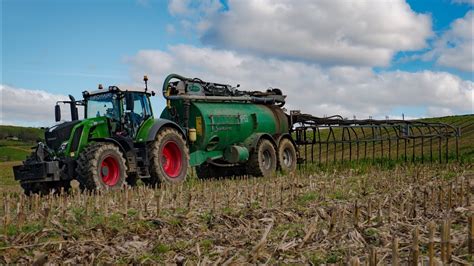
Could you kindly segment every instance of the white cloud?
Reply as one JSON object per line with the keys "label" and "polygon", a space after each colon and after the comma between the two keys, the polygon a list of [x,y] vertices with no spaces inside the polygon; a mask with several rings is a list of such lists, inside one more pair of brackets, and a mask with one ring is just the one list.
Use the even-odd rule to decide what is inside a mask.
{"label": "white cloud", "polygon": [[219,0],[170,0],[168,6],[168,10],[171,15],[176,16],[185,16],[189,18],[197,16],[207,16],[213,14],[219,10],[222,6]]}
{"label": "white cloud", "polygon": [[209,21],[201,19],[214,16],[223,6],[219,0],[170,0],[168,4],[168,10],[171,15],[178,18],[174,25],[173,24],[174,32],[178,32],[183,35],[187,37],[193,36],[196,32],[200,34],[205,31],[210,27]]}
{"label": "white cloud", "polygon": [[434,45],[434,48],[423,56],[423,59],[428,60],[436,59],[437,64],[444,66],[456,68],[463,71],[474,72],[474,12],[472,11],[467,12],[465,16],[456,20],[451,24],[450,29],[441,35]]}
{"label": "white cloud", "polygon": [[170,0],[168,5],[168,9],[171,15],[184,15],[188,14],[189,10],[188,6],[190,2],[190,0]]}
{"label": "white cloud", "polygon": [[380,1],[324,1],[302,0],[298,1],[286,0],[230,0],[228,4],[229,10],[221,12],[209,12],[207,16],[202,16],[200,21],[203,43],[217,47],[257,53],[280,58],[295,59],[302,61],[336,65],[344,65],[387,66],[396,52],[417,50],[425,47],[427,38],[432,35],[431,24],[431,19],[429,15],[415,13],[404,0]]}
{"label": "white cloud", "polygon": [[473,113],[472,96],[474,85],[473,81],[467,81],[449,73],[426,71],[412,73],[400,71],[376,73],[369,67],[339,67],[323,68],[318,65],[301,62],[277,59],[266,59],[226,50],[218,50],[210,48],[200,48],[184,45],[170,46],[168,51],[152,50],[142,50],[129,60],[133,74],[138,81],[143,73],[147,73],[152,77],[161,77],[152,81],[153,87],[160,88],[162,81],[167,74],[175,72],[190,77],[198,77],[209,81],[233,84],[240,83],[245,90],[263,90],[269,87],[279,87],[288,95],[287,102],[288,109],[300,109],[305,112],[320,116],[334,114],[340,114],[350,117],[355,114],[358,118],[371,116],[378,117],[398,115],[391,112],[395,108],[400,109],[413,107],[426,109],[423,116],[435,113],[458,113]]}
{"label": "white cloud", "polygon": [[[54,106],[58,100],[66,100],[70,99],[66,95],[54,94],[40,90],[31,90],[13,87],[0,84],[1,105],[0,120],[0,124],[9,125],[47,126],[50,126],[54,124]],[[70,115],[69,108],[62,107],[62,119],[69,119]]]}

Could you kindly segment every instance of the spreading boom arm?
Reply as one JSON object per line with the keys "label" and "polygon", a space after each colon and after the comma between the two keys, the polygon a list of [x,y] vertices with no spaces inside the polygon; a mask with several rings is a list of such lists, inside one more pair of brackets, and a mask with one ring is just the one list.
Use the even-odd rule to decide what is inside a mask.
{"label": "spreading boom arm", "polygon": [[[331,161],[360,160],[368,159],[373,160],[381,159],[398,160],[417,162],[433,161],[446,162],[450,160],[459,160],[459,145],[460,129],[444,123],[433,123],[416,120],[378,120],[368,119],[364,120],[344,119],[338,115],[323,118],[305,114],[301,114],[297,111],[292,111],[290,117],[295,141],[299,148],[300,161],[307,163],[326,163]],[[454,151],[450,150],[450,145],[455,145]]]}

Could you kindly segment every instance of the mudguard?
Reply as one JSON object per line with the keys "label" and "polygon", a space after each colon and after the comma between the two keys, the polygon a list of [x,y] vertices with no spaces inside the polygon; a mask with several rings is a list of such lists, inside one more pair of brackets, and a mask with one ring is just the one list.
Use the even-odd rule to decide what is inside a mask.
{"label": "mudguard", "polygon": [[286,133],[279,135],[276,139],[276,143],[278,143],[279,144],[281,140],[285,138],[290,140],[291,142],[294,146],[298,153],[298,151],[297,146],[291,135],[292,134]]}
{"label": "mudguard", "polygon": [[155,119],[153,125],[150,129],[148,133],[147,141],[153,141],[160,130],[161,128],[165,127],[169,127],[177,129],[182,135],[185,140],[187,140],[187,135],[185,130],[177,124],[171,120],[163,119],[159,118],[161,119]]}
{"label": "mudguard", "polygon": [[253,134],[248,138],[244,141],[244,146],[247,147],[250,152],[254,150],[256,147],[260,139],[263,138],[267,139],[271,141],[275,148],[278,147],[278,146],[274,139],[270,134],[266,133],[256,133],[254,134]]}

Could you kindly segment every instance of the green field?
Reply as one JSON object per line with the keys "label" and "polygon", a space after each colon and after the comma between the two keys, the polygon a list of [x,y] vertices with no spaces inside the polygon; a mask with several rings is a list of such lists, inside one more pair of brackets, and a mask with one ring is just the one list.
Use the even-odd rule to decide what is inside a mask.
{"label": "green field", "polygon": [[[13,178],[13,174],[12,167],[21,163],[32,151],[32,147],[36,146],[36,141],[44,138],[44,131],[43,129],[27,127],[11,126],[0,125],[0,191],[19,191],[20,189],[17,182]],[[15,137],[19,140],[12,140],[11,137]]]}

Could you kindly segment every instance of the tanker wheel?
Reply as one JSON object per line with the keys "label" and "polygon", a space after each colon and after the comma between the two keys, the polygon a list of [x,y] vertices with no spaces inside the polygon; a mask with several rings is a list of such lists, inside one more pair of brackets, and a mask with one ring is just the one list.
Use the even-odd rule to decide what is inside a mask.
{"label": "tanker wheel", "polygon": [[86,147],[77,160],[77,166],[76,171],[78,175],[77,179],[80,185],[80,188],[84,190],[110,190],[119,189],[126,184],[127,172],[127,168],[125,160],[119,148],[115,145],[111,143],[94,143]]}
{"label": "tanker wheel", "polygon": [[269,140],[265,139],[260,139],[256,147],[250,156],[247,166],[247,173],[256,176],[264,176],[266,177],[274,175],[277,167],[277,158],[275,149],[273,145]]}
{"label": "tanker wheel", "polygon": [[284,173],[288,173],[293,172],[296,170],[297,164],[297,158],[295,146],[293,144],[290,140],[285,138],[281,140],[278,149],[278,160],[280,168]]}
{"label": "tanker wheel", "polygon": [[206,163],[198,166],[196,166],[196,174],[198,178],[203,179],[207,179],[223,177],[241,176],[245,174],[245,170],[243,166],[237,166],[221,167]]}
{"label": "tanker wheel", "polygon": [[189,163],[189,155],[188,148],[184,139],[180,133],[176,129],[170,128],[165,128],[158,133],[155,140],[150,145],[150,167],[149,171],[151,176],[149,179],[143,179],[143,182],[151,186],[155,186],[161,183],[177,183],[182,182],[186,179]]}

